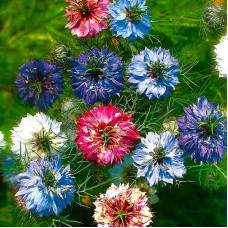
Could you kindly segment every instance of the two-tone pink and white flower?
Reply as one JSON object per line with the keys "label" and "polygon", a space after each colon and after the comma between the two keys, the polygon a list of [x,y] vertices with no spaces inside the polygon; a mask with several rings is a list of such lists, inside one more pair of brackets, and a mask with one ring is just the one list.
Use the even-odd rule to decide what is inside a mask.
{"label": "two-tone pink and white flower", "polygon": [[130,188],[128,184],[126,185],[120,184],[118,187],[113,184],[107,190],[105,194],[100,194],[100,196],[94,203],[96,207],[93,217],[98,225],[98,226],[102,227],[106,226],[107,227],[144,227],[149,226],[152,221],[153,215],[147,203],[148,199],[145,193],[140,191],[139,188]]}
{"label": "two-tone pink and white flower", "polygon": [[67,14],[65,16],[67,17],[68,23],[65,28],[71,29],[71,31],[72,35],[76,35],[81,38],[90,38],[95,36],[101,31],[108,28],[107,19],[109,18],[108,7],[109,3],[110,5],[110,0],[66,0],[70,5],[66,7]]}

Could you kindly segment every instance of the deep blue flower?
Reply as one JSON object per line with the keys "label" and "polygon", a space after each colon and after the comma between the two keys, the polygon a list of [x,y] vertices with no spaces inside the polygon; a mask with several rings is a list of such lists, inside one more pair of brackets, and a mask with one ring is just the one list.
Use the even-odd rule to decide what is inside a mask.
{"label": "deep blue flower", "polygon": [[117,57],[114,53],[108,51],[108,49],[103,49],[93,48],[92,50],[88,50],[87,53],[81,53],[77,60],[71,58],[73,65],[71,70],[69,71],[72,77],[70,82],[76,96],[81,97],[88,103],[91,104],[99,100],[103,102],[108,102],[111,96],[119,94],[120,91],[123,86],[123,74],[125,69],[124,64],[121,57]]}
{"label": "deep blue flower", "polygon": [[18,87],[18,92],[21,98],[22,98],[22,102],[28,100],[30,106],[36,105],[39,110],[44,107],[46,110],[59,98],[59,94],[63,93],[62,83],[63,85],[63,79],[62,75],[57,66],[50,62],[38,60],[28,62],[30,63],[25,64],[20,67],[19,77],[15,82]]}
{"label": "deep blue flower", "polygon": [[120,0],[116,2],[115,2],[110,5],[109,11],[111,19],[110,27],[116,36],[121,36],[124,38],[128,38],[130,42],[131,41],[135,41],[138,37],[142,39],[148,32],[152,26],[150,20],[145,0]]}
{"label": "deep blue flower", "polygon": [[191,158],[193,158],[195,162],[218,162],[224,155],[227,149],[227,124],[226,120],[222,118],[222,114],[218,106],[216,107],[214,102],[210,103],[204,96],[198,99],[198,105],[193,104],[193,105],[189,107],[184,109],[185,116],[178,118],[178,124],[180,132],[180,136],[179,143],[182,147],[182,148],[190,153]]}
{"label": "deep blue flower", "polygon": [[138,169],[137,177],[141,177],[141,176],[145,177],[151,186],[156,184],[160,181],[165,184],[169,183],[173,183],[173,179],[176,177],[180,178],[186,173],[186,169],[184,165],[184,153],[179,149],[178,144],[178,140],[176,140],[175,135],[172,135],[169,131],[165,131],[160,134],[149,132],[146,137],[141,139],[141,143],[137,145],[136,149],[133,153],[132,157],[134,161],[133,163]]}
{"label": "deep blue flower", "polygon": [[73,179],[70,174],[70,168],[69,164],[65,169],[62,169],[61,158],[57,158],[59,159],[50,161],[43,159],[40,161],[31,161],[27,171],[18,175],[18,182],[19,190],[16,194],[16,196],[22,197],[22,201],[26,208],[36,215],[41,216],[58,215],[74,199],[74,194],[75,188],[73,184]]}
{"label": "deep blue flower", "polygon": [[140,94],[144,94],[150,99],[165,97],[173,90],[178,83],[179,85],[178,75],[180,71],[178,61],[172,57],[169,51],[158,48],[154,48],[154,50],[150,50],[146,47],[145,50],[140,52],[140,53],[132,58],[128,71],[130,77],[129,80],[137,90]]}

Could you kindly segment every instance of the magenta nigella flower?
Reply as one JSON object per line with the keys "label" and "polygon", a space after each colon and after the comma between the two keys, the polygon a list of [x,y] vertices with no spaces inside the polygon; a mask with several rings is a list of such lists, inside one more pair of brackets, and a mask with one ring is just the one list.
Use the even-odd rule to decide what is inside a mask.
{"label": "magenta nigella flower", "polygon": [[37,59],[21,66],[18,79],[15,82],[18,87],[18,93],[22,99],[22,102],[28,100],[30,106],[36,105],[39,110],[44,107],[47,111],[59,97],[59,94],[63,93],[62,83],[63,85],[63,79],[62,75],[57,66],[50,62],[42,61]]}
{"label": "magenta nigella flower", "polygon": [[218,105],[216,108],[214,102],[210,103],[208,101],[205,97],[198,98],[198,104],[190,106],[184,110],[185,116],[178,119],[178,124],[180,132],[180,136],[179,143],[183,149],[189,152],[191,157],[196,161],[209,162],[218,162],[224,155],[227,149],[227,125],[226,120],[222,118],[222,114]]}
{"label": "magenta nigella flower", "polygon": [[147,202],[148,199],[145,193],[140,191],[139,188],[130,188],[128,184],[126,185],[119,185],[119,188],[113,184],[107,190],[105,194],[100,194],[100,196],[94,203],[96,207],[95,212],[93,216],[98,226],[103,227],[144,227],[149,226],[152,221],[153,214],[152,214]]}
{"label": "magenta nigella flower", "polygon": [[125,155],[129,153],[130,149],[134,147],[135,143],[140,136],[133,123],[130,115],[124,113],[110,103],[107,107],[103,106],[96,107],[91,110],[83,115],[82,118],[77,120],[77,126],[78,130],[77,137],[75,141],[80,149],[82,150],[84,157],[88,160],[92,160],[94,164],[98,165],[113,164],[117,164],[118,161],[122,161]]}
{"label": "magenta nigella flower", "polygon": [[68,19],[68,23],[65,27],[71,29],[71,31],[72,35],[76,35],[81,38],[90,38],[96,36],[101,30],[109,28],[108,27],[107,20],[109,17],[108,10],[108,6],[111,2],[108,0],[65,0],[71,4],[66,8],[67,14],[65,15]]}

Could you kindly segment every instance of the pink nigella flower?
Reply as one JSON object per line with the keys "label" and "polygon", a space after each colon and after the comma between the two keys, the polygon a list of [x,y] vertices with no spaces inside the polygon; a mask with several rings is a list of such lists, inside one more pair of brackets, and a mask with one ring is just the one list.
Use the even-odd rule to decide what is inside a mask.
{"label": "pink nigella flower", "polygon": [[108,10],[108,6],[111,2],[108,0],[65,0],[71,4],[66,8],[67,14],[65,15],[68,19],[68,23],[65,27],[71,29],[71,31],[72,35],[76,35],[81,38],[90,38],[96,36],[101,30],[106,29],[108,28],[107,19],[108,18],[109,18]]}
{"label": "pink nigella flower", "polygon": [[134,147],[136,141],[141,137],[136,129],[133,123],[130,115],[124,113],[110,103],[107,107],[105,106],[94,107],[94,108],[84,114],[81,119],[77,120],[77,126],[78,130],[77,137],[75,141],[80,149],[83,151],[83,156],[88,160],[92,160],[94,164],[101,166],[105,164],[117,164],[118,161],[122,161],[125,155],[129,153],[130,149]]}
{"label": "pink nigella flower", "polygon": [[129,185],[121,185],[118,187],[113,184],[108,189],[105,194],[100,194],[100,196],[94,203],[96,207],[95,212],[93,216],[98,225],[102,227],[104,226],[111,227],[144,227],[149,226],[152,221],[153,214],[151,212],[148,206],[147,201],[148,199],[144,192],[142,192],[137,188],[129,188]]}

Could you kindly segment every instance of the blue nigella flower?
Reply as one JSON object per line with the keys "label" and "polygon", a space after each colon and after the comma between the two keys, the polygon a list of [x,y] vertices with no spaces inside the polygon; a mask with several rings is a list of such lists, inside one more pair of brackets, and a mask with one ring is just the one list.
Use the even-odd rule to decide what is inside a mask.
{"label": "blue nigella flower", "polygon": [[152,26],[150,20],[145,0],[120,0],[116,2],[115,2],[110,5],[109,11],[111,19],[110,27],[116,36],[121,36],[124,38],[128,38],[130,42],[131,41],[135,41],[139,36],[142,40],[144,36],[148,34],[148,32]]}
{"label": "blue nigella flower", "polygon": [[44,159],[40,161],[34,161],[30,162],[29,167],[26,172],[22,173],[18,175],[18,182],[19,190],[16,194],[16,196],[22,197],[22,202],[25,204],[26,208],[36,215],[41,216],[58,215],[74,199],[74,194],[75,188],[73,184],[73,179],[70,174],[70,168],[69,164],[65,169],[62,170],[61,159],[60,157],[56,160],[49,161]]}
{"label": "blue nigella flower", "polygon": [[70,58],[73,62],[72,69],[69,71],[72,77],[70,82],[76,96],[81,97],[88,103],[91,104],[99,100],[103,102],[108,102],[111,96],[119,94],[120,91],[123,86],[123,74],[125,70],[123,61],[121,57],[117,57],[114,53],[108,51],[108,49],[103,49],[93,48],[92,50],[88,50],[87,53],[83,53],[79,56],[77,60]]}
{"label": "blue nigella flower", "polygon": [[19,76],[15,82],[18,87],[18,93],[22,99],[22,102],[28,100],[30,106],[36,105],[39,110],[44,107],[47,110],[59,98],[59,94],[63,93],[62,83],[63,85],[63,79],[62,75],[57,66],[50,62],[38,60],[33,60],[35,61],[31,61],[27,64],[22,65],[19,69],[20,69]]}
{"label": "blue nigella flower", "polygon": [[146,138],[142,138],[140,144],[138,144],[135,151],[133,151],[133,155],[132,157],[134,161],[133,163],[138,170],[137,177],[145,177],[151,186],[156,184],[160,181],[165,184],[170,183],[172,184],[175,177],[181,178],[186,172],[186,169],[184,165],[184,155],[183,151],[179,149],[178,144],[178,140],[176,140],[175,135],[172,135],[169,131],[165,131],[160,133],[160,135],[156,133],[150,132],[146,135]]}
{"label": "blue nigella flower", "polygon": [[184,109],[185,116],[178,118],[178,124],[180,132],[180,136],[179,143],[182,148],[190,153],[191,158],[193,158],[195,162],[218,162],[224,155],[227,149],[227,124],[226,120],[222,118],[222,114],[218,106],[216,107],[214,102],[210,103],[204,96],[198,99],[198,105],[193,104],[193,105],[189,107]]}
{"label": "blue nigella flower", "polygon": [[178,75],[180,71],[178,61],[172,57],[169,51],[158,48],[154,48],[154,50],[150,50],[146,47],[145,50],[140,52],[141,53],[133,57],[129,66],[128,73],[130,77],[129,80],[137,90],[140,94],[144,94],[150,99],[165,97],[173,90],[178,83],[179,85]]}

